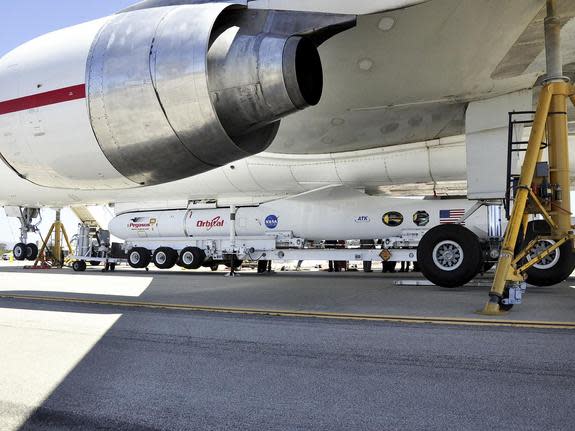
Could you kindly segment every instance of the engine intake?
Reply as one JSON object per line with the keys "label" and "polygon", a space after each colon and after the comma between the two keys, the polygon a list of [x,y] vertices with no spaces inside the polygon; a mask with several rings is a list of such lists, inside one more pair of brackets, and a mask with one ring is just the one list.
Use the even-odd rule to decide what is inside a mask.
{"label": "engine intake", "polygon": [[317,47],[311,40],[299,35],[262,32],[265,19],[248,20],[249,10],[237,11],[225,3],[203,4],[146,9],[116,15],[102,28],[93,45],[88,60],[87,93],[92,126],[100,147],[112,165],[123,175],[140,185],[152,185],[185,178],[263,151],[269,146],[277,134],[280,118],[320,102],[323,85],[323,73]]}

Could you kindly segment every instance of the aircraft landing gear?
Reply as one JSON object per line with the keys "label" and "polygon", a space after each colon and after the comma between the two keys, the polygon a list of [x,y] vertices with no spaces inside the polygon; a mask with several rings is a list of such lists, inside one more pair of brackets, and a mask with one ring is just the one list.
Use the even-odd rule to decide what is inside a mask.
{"label": "aircraft landing gear", "polygon": [[30,243],[26,245],[26,256],[25,256],[28,261],[35,261],[38,256],[39,252],[37,245],[33,243]]}
{"label": "aircraft landing gear", "polygon": [[[28,260],[33,261],[38,257],[38,247],[33,243],[27,243],[28,235],[30,233],[38,233],[38,226],[41,221],[40,210],[36,208],[11,208],[6,211],[7,215],[18,219],[20,223],[20,242],[15,245],[13,249],[13,255],[15,260],[20,261]],[[33,223],[36,218],[40,218],[39,222]]]}
{"label": "aircraft landing gear", "polygon": [[38,256],[39,250],[35,243],[31,243],[27,244],[23,243],[19,243],[14,246],[13,251],[14,259],[18,261],[25,261],[23,260],[34,261]]}
{"label": "aircraft landing gear", "polygon": [[484,264],[482,248],[478,237],[468,229],[458,224],[448,224],[434,227],[425,234],[418,246],[417,258],[422,274],[429,280],[440,287],[452,288],[462,286],[472,280],[482,269]]}
{"label": "aircraft landing gear", "polygon": [[[542,287],[557,284],[568,278],[575,268],[575,254],[572,250],[572,246],[570,242],[566,242],[560,246],[525,271],[527,277],[526,280],[529,284]],[[539,236],[548,237],[551,233],[550,227],[545,220],[536,220],[529,223],[523,244],[528,244],[534,240]],[[557,243],[552,239],[545,239],[537,242],[527,255],[523,263],[530,261]]]}

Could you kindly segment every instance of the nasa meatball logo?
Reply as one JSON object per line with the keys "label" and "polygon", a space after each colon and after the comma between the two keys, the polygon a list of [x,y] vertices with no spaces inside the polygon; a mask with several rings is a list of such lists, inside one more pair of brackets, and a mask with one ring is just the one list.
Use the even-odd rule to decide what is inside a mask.
{"label": "nasa meatball logo", "polygon": [[269,215],[265,220],[265,226],[270,229],[275,229],[278,225],[279,221],[277,216],[273,215]]}

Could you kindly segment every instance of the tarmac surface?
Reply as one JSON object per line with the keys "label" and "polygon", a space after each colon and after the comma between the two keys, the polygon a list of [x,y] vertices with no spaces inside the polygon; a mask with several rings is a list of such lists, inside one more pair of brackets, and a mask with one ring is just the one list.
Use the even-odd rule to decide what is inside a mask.
{"label": "tarmac surface", "polygon": [[95,268],[81,274],[65,269],[61,273],[24,270],[18,267],[0,266],[0,296],[13,294],[60,298],[76,298],[97,301],[121,301],[125,302],[275,310],[291,310],[303,312],[322,312],[376,315],[440,317],[470,319],[547,321],[575,322],[575,278],[555,287],[529,287],[523,304],[504,316],[487,317],[476,314],[487,301],[492,277],[478,278],[465,287],[446,289],[435,286],[395,285],[399,281],[406,283],[423,281],[419,273],[396,273],[392,274],[353,272],[332,273],[322,272],[279,272],[269,275],[259,275],[252,271],[242,272],[238,278],[224,277],[224,272],[162,271],[149,271],[124,269],[104,274]]}
{"label": "tarmac surface", "polygon": [[[238,308],[362,314],[460,317],[472,321],[488,297],[489,279],[452,291],[431,286],[396,286],[393,281],[420,278],[416,274],[298,273],[259,276],[249,273],[233,279],[223,277],[222,273],[148,272],[121,271],[114,274],[61,272],[35,273],[9,267],[0,270],[0,430],[32,429],[73,430],[107,429],[182,430],[269,429],[277,430],[510,429],[572,429],[575,418],[575,332],[571,329],[404,323],[218,313],[102,304],[97,301],[180,304]],[[506,316],[491,319],[575,322],[575,279],[554,288],[529,288],[525,302]],[[89,303],[62,302],[62,298],[87,299]],[[41,300],[24,299],[22,295],[46,298]]]}

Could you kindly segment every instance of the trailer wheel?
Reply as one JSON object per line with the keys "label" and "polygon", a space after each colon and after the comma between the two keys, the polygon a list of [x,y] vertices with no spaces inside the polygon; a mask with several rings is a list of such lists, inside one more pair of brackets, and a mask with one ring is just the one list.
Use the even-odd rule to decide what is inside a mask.
{"label": "trailer wheel", "polygon": [[206,254],[202,249],[195,247],[188,247],[183,249],[180,253],[178,264],[185,269],[189,269],[194,270],[200,268],[204,262],[206,258]]}
{"label": "trailer wheel", "polygon": [[39,251],[37,246],[33,243],[30,243],[26,245],[26,259],[30,261],[35,261],[38,256]]}
{"label": "trailer wheel", "polygon": [[72,269],[76,272],[82,272],[86,271],[86,262],[84,261],[74,261],[72,265]]}
{"label": "trailer wheel", "polygon": [[429,280],[438,286],[450,288],[461,286],[472,280],[483,268],[483,255],[481,245],[478,237],[468,229],[458,224],[449,224],[434,227],[425,234],[418,247],[417,258],[422,274]]}
{"label": "trailer wheel", "polygon": [[15,245],[13,249],[13,253],[14,259],[18,261],[22,261],[26,259],[26,244],[23,243],[19,243]]}
{"label": "trailer wheel", "polygon": [[175,266],[178,259],[178,255],[177,251],[171,248],[167,247],[163,247],[156,249],[153,255],[152,260],[155,266],[160,269],[169,269]]}
{"label": "trailer wheel", "polygon": [[[575,268],[575,254],[573,251],[573,245],[571,241],[568,241],[541,261],[530,268],[526,271],[527,277],[526,281],[530,284],[541,287],[554,285],[565,281],[571,274]],[[527,244],[540,235],[549,235],[550,231],[549,225],[543,220],[536,220],[529,223],[523,244]],[[554,240],[542,240],[534,247],[527,257],[528,262],[533,256],[554,244]]]}
{"label": "trailer wheel", "polygon": [[128,253],[128,264],[133,268],[146,268],[149,264],[151,260],[151,251],[141,247],[137,247],[132,249]]}

